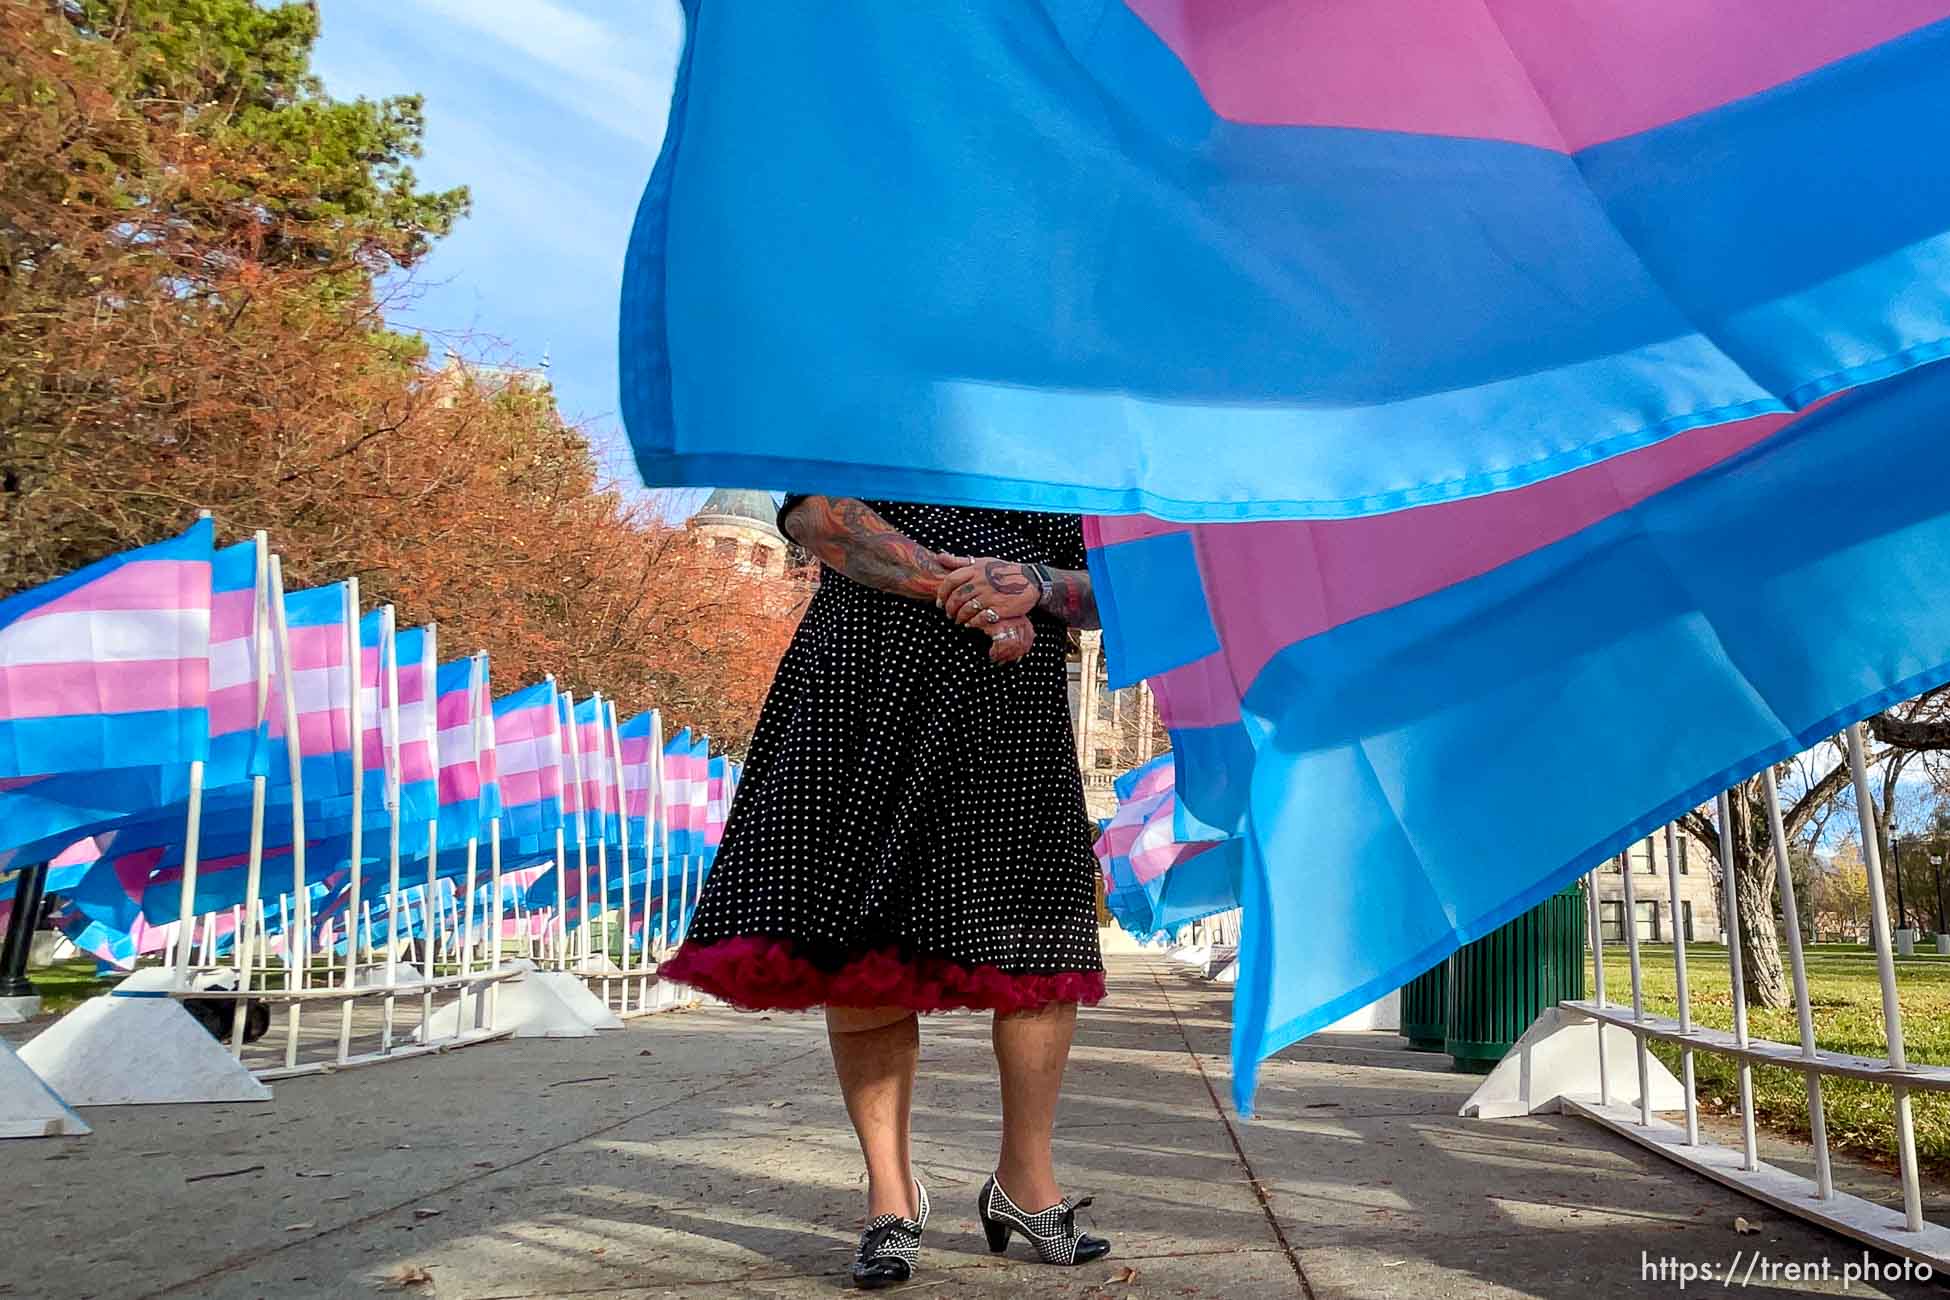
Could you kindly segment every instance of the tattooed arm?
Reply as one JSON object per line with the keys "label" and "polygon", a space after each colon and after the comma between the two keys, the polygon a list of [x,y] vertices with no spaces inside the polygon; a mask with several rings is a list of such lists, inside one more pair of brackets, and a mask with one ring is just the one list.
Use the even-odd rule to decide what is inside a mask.
{"label": "tattooed arm", "polygon": [[937,603],[954,619],[964,625],[986,620],[991,609],[1002,619],[1024,615],[1037,608],[1071,627],[1094,628],[1101,624],[1089,572],[1082,570],[1063,570],[1040,564],[1020,564],[994,559],[952,560],[956,567],[938,583]]}
{"label": "tattooed arm", "polygon": [[864,503],[856,499],[809,496],[792,507],[783,520],[784,529],[792,539],[823,562],[858,583],[918,600],[935,600],[942,580],[953,566],[944,562],[946,558],[905,536]]}

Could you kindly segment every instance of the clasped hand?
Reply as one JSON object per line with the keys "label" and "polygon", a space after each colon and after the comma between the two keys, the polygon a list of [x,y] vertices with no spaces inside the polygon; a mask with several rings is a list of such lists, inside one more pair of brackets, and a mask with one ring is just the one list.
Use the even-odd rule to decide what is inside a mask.
{"label": "clasped hand", "polygon": [[960,625],[975,627],[991,636],[990,659],[997,663],[1013,663],[1026,656],[1034,644],[1035,630],[1028,616],[1041,599],[1042,588],[1023,565],[995,559],[973,559],[943,555],[940,561],[951,571],[940,581],[935,604]]}

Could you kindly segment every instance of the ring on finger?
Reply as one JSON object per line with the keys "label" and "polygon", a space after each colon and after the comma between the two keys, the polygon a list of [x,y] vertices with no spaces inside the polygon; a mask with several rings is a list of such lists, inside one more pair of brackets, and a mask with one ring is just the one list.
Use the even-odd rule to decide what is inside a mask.
{"label": "ring on finger", "polygon": [[1000,616],[997,610],[991,609],[985,610],[985,617],[987,622],[992,625],[1000,622]]}

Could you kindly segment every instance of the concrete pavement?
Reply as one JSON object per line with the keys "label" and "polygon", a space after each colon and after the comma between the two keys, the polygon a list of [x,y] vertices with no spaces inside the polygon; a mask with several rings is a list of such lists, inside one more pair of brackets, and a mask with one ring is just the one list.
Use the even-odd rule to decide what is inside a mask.
{"label": "concrete pavement", "polygon": [[[694,1010],[653,1017],[592,1039],[512,1041],[340,1075],[279,1082],[272,1105],[90,1109],[94,1137],[0,1145],[0,1195],[10,1202],[10,1247],[0,1257],[0,1296],[358,1296],[382,1291],[435,1297],[826,1296],[842,1290],[861,1208],[857,1153],[834,1087],[817,1017]],[[1757,1249],[1779,1263],[1858,1260],[1859,1248],[1783,1217],[1569,1118],[1463,1122],[1454,1113],[1473,1083],[1386,1035],[1347,1035],[1287,1052],[1266,1068],[1259,1118],[1242,1124],[1224,1108],[1228,993],[1154,957],[1114,957],[1111,1001],[1082,1017],[1059,1134],[1059,1165],[1071,1190],[1097,1197],[1082,1217],[1116,1242],[1110,1260],[1070,1271],[1042,1267],[1018,1243],[1005,1258],[987,1254],[971,1206],[995,1153],[997,1101],[985,1017],[937,1017],[924,1024],[915,1154],[936,1206],[916,1281],[897,1295],[958,1297],[1587,1296],[1676,1294],[1677,1282],[1645,1277],[1664,1258],[1719,1265]],[[1926,1287],[1855,1285],[1849,1295],[1922,1295]],[[1736,1216],[1760,1226],[1755,1236],[1735,1233]]]}

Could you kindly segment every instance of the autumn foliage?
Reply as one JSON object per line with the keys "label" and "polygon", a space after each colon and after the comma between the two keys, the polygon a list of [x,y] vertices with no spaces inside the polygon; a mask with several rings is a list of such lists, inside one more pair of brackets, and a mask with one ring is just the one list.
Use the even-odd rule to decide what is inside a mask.
{"label": "autumn foliage", "polygon": [[799,604],[797,584],[752,580],[603,483],[585,437],[559,419],[549,388],[535,377],[429,360],[422,342],[386,329],[384,293],[410,282],[411,268],[466,210],[466,192],[423,193],[409,170],[422,126],[417,100],[332,102],[306,72],[317,14],[304,4],[265,8],[240,0],[0,0],[0,594],[45,581],[106,553],[173,533],[209,508],[227,540],[268,529],[291,588],[357,575],[368,603],[393,602],[403,623],[436,621],[446,655],[488,649],[500,692],[552,673],[578,693],[601,689],[627,711],[660,704],[673,725],[698,725],[735,750],[743,742]]}

